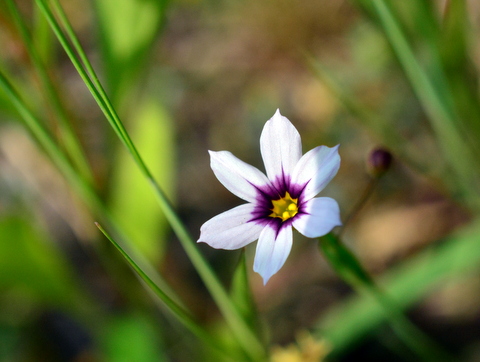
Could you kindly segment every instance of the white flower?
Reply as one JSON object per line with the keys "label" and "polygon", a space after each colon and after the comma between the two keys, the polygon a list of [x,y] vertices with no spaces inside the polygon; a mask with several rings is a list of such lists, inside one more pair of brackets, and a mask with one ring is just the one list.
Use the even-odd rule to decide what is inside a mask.
{"label": "white flower", "polygon": [[327,234],[336,226],[341,226],[339,207],[334,199],[326,197],[314,198],[330,181],[336,174],[340,166],[340,157],[338,153],[338,146],[331,148],[319,145],[302,156],[302,149],[300,135],[290,121],[277,110],[273,117],[265,124],[260,140],[261,152],[267,175],[226,151],[209,151],[211,158],[211,168],[220,182],[232,193],[248,202],[218,215],[203,224],[198,242],[204,242],[214,248],[231,250],[241,248],[258,239],[253,270],[262,276],[265,284],[283,265],[291,250],[292,244],[292,226],[307,237],[314,238]]}

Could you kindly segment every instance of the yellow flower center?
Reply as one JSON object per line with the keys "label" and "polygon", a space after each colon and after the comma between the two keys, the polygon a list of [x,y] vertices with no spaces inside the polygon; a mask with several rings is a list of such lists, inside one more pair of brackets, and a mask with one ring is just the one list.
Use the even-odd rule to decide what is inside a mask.
{"label": "yellow flower center", "polygon": [[274,218],[277,217],[285,221],[290,218],[294,217],[298,212],[298,199],[292,199],[291,195],[287,191],[285,196],[277,200],[272,201],[273,208],[271,209],[272,213],[269,216]]}

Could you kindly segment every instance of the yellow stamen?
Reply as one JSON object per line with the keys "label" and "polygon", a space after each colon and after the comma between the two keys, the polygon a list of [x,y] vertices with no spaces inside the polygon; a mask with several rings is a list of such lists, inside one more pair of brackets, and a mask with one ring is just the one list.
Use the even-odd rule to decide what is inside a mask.
{"label": "yellow stamen", "polygon": [[277,217],[285,221],[290,218],[294,217],[298,212],[298,199],[292,199],[291,195],[287,191],[285,196],[277,200],[273,200],[272,203],[273,207],[270,210],[273,212],[268,216],[276,218]]}

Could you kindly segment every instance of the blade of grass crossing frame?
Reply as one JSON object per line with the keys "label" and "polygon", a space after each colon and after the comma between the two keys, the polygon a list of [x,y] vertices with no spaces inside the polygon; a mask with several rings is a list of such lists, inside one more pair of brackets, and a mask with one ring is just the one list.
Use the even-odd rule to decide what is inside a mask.
{"label": "blade of grass crossing frame", "polygon": [[[69,48],[70,53],[66,52],[74,63],[73,56],[80,67],[74,66],[78,71],[83,73],[90,80],[96,94],[102,102],[98,104],[121,140],[129,150],[136,161],[142,167],[144,172],[149,173],[124,127],[117,113],[97,76],[95,71],[84,51],[71,25],[58,0],[50,0],[68,38],[76,52]],[[41,8],[52,26],[56,28],[55,34],[59,37],[63,38],[64,42],[60,41],[67,52],[66,46],[70,48],[68,42],[54,16],[47,4],[47,0],[36,0],[38,4],[42,4]],[[75,57],[78,55],[79,59]]]}
{"label": "blade of grass crossing frame", "polygon": [[[5,92],[22,116],[27,124],[29,129],[50,157],[65,176],[68,182],[74,185],[74,189],[78,192],[81,197],[93,211],[103,217],[109,225],[117,229],[116,224],[107,211],[93,192],[79,177],[71,167],[61,151],[57,147],[47,132],[34,116],[22,102],[19,96],[0,71],[0,86]],[[134,271],[142,270],[139,274],[142,279],[147,279],[147,284],[167,307],[171,310],[172,314],[195,335],[205,342],[228,360],[228,355],[224,349],[225,347],[221,344],[191,318],[189,313],[182,305],[177,302],[179,299],[170,289],[160,277],[143,261],[141,267],[135,262]],[[127,255],[127,262],[133,260],[127,254],[124,247],[122,247],[108,236],[109,240],[120,250],[123,256]],[[140,254],[136,252],[136,259],[142,259]],[[163,288],[158,287],[160,282]],[[154,276],[154,280],[149,275]],[[146,269],[149,274],[145,273]]]}
{"label": "blade of grass crossing frame", "polygon": [[61,28],[45,0],[36,0],[37,4],[47,18],[55,33],[77,70],[117,134],[129,151],[140,169],[153,188],[158,202],[171,226],[175,232],[190,259],[239,342],[247,353],[255,360],[262,360],[265,355],[264,347],[243,319],[222,285],[198,249],[195,243],[187,231],[164,193],[141,158],[107,96],[80,44],[66,16],[57,1],[53,0],[56,12],[71,42],[75,48],[75,52],[71,47]]}
{"label": "blade of grass crossing frame", "polygon": [[121,246],[102,228],[100,224],[96,222],[95,224],[99,229],[121,254],[132,268],[141,278],[144,282],[168,307],[171,312],[176,315],[178,320],[189,330],[198,337],[212,347],[219,350],[223,350],[223,346],[197,323],[193,319],[189,313],[178,305],[163,292],[135,262]]}
{"label": "blade of grass crossing frame", "polygon": [[64,108],[61,102],[40,56],[33,43],[31,37],[28,32],[27,27],[14,1],[12,0],[6,0],[7,5],[22,38],[23,42],[44,89],[47,97],[53,107],[59,126],[61,138],[68,154],[82,175],[89,183],[93,183],[93,176],[89,165],[79,141],[74,132],[69,122]]}
{"label": "blade of grass crossing frame", "polygon": [[69,185],[73,188],[90,210],[93,215],[97,215],[107,222],[109,226],[113,228],[122,239],[128,241],[128,245],[130,253],[134,253],[137,263],[141,261],[142,268],[154,279],[156,284],[178,304],[180,304],[180,298],[173,291],[160,275],[145,261],[141,253],[134,249],[134,244],[126,237],[117,223],[98,196],[86,182],[81,177],[71,165],[68,160],[38,119],[32,113],[24,103],[19,95],[7,79],[0,70],[0,89],[3,89],[6,95],[20,115],[24,121],[28,129],[66,179]]}
{"label": "blade of grass crossing frame", "polygon": [[72,63],[92,95],[114,130],[122,141],[122,142],[126,142],[125,138],[112,115],[112,113],[101,94],[85,69],[81,59],[77,55],[67,39],[46,2],[43,0],[35,0],[37,5],[49,23],[58,40],[69,57]]}

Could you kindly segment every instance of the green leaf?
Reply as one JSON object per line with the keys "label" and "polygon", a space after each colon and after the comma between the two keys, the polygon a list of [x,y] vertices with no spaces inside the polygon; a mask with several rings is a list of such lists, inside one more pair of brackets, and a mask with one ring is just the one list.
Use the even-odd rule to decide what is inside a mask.
{"label": "green leaf", "polygon": [[246,264],[245,250],[242,250],[239,262],[235,270],[232,281],[231,290],[231,297],[233,302],[245,320],[250,326],[252,330],[258,330],[259,325],[257,312],[249,282],[248,271]]}
{"label": "green leaf", "polygon": [[448,354],[406,318],[401,310],[392,299],[379,288],[357,259],[334,235],[330,233],[320,239],[320,246],[326,257],[337,273],[359,293],[366,296],[371,303],[377,306],[386,318],[400,340],[419,357],[425,360],[448,360]]}
{"label": "green leaf", "polygon": [[[130,239],[136,243],[140,251],[152,262],[156,263],[160,261],[165,243],[168,227],[166,220],[156,200],[152,196],[151,189],[148,181],[140,171],[127,151],[122,146],[116,153],[116,159],[113,167],[114,173],[112,177],[110,204],[112,213]],[[174,133],[172,121],[164,108],[152,98],[141,103],[131,121],[131,133],[145,162],[159,184],[172,201],[175,190],[175,156]]]}
{"label": "green leaf", "polygon": [[340,242],[333,234],[330,233],[320,238],[320,247],[326,257],[339,276],[340,276],[349,283],[354,286],[362,288],[373,286],[373,282],[371,278],[353,254],[344,246]]}
{"label": "green leaf", "polygon": [[[458,235],[452,237],[408,260],[382,277],[378,284],[383,286],[384,294],[394,301],[396,307],[406,309],[426,296],[437,287],[448,281],[457,280],[479,270],[480,260],[480,223],[476,223]],[[372,300],[372,295],[365,295],[355,296],[336,306],[322,318],[317,325],[317,333],[319,337],[326,338],[338,351],[348,348],[389,317],[383,305]]]}

